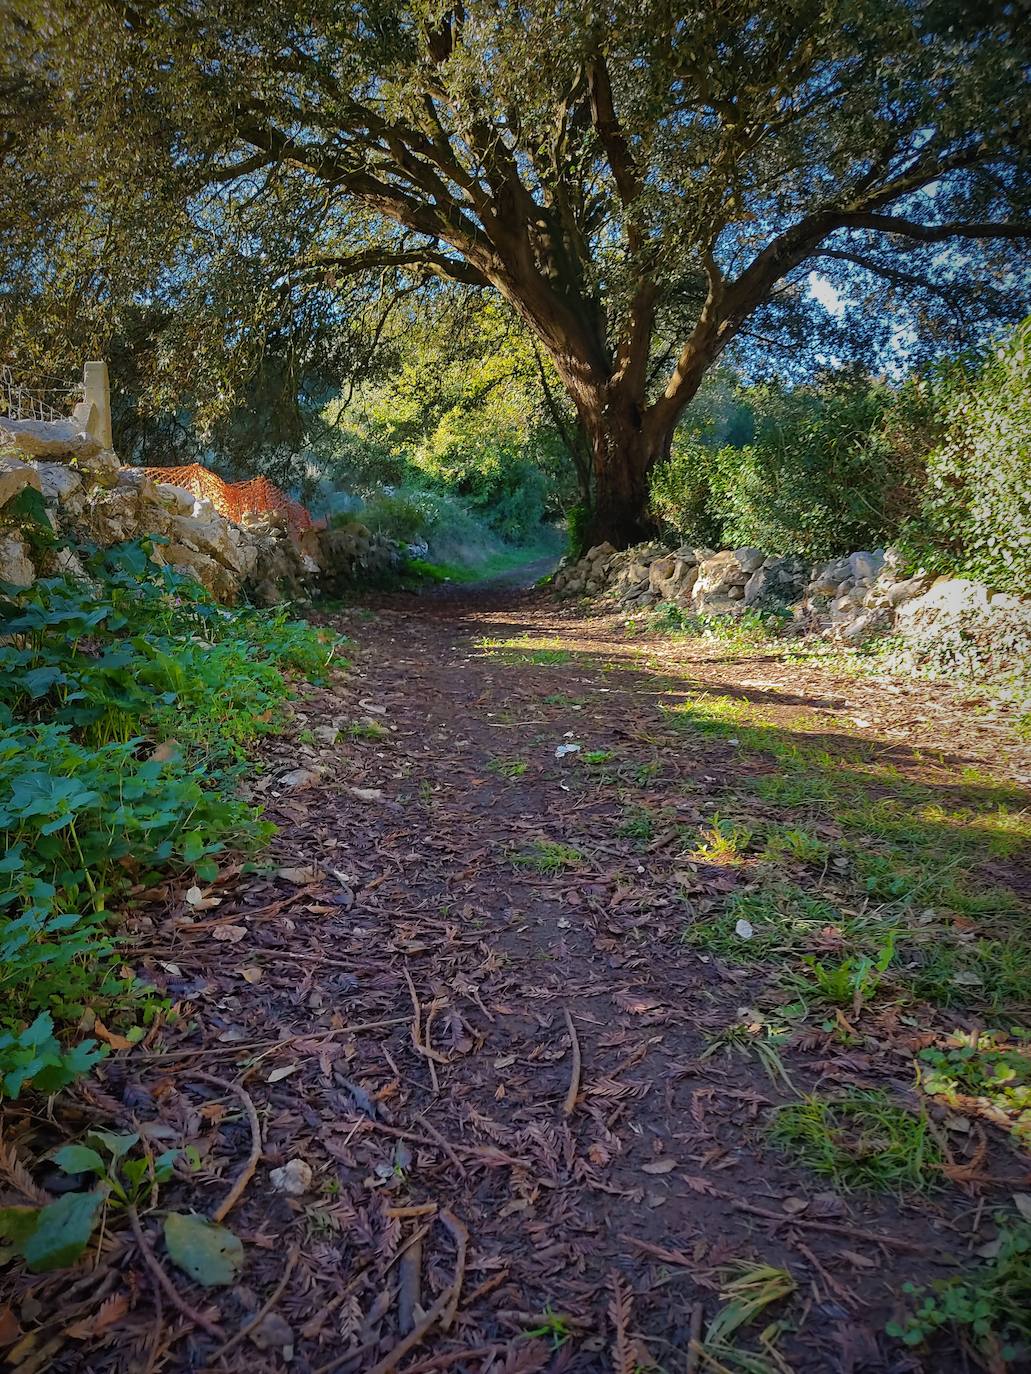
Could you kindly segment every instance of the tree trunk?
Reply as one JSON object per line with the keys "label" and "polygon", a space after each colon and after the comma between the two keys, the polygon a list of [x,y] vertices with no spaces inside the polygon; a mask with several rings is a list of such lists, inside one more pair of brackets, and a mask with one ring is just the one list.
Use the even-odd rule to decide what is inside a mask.
{"label": "tree trunk", "polygon": [[583,414],[584,427],[591,441],[594,471],[594,504],[588,531],[589,546],[608,541],[620,550],[653,536],[655,528],[648,509],[649,497],[648,479],[653,466],[668,456],[674,426],[657,430],[641,423],[637,406],[618,406],[611,404]]}

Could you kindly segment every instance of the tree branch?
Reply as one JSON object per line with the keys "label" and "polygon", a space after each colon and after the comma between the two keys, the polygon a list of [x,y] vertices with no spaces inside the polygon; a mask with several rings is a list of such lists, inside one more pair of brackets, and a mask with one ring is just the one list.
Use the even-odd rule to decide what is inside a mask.
{"label": "tree branch", "polygon": [[489,285],[488,279],[467,261],[425,248],[394,251],[369,250],[363,253],[334,255],[328,254],[310,258],[293,269],[290,275],[299,275],[332,269],[343,275],[352,276],[368,271],[415,266],[423,267],[440,277],[473,287],[485,287]]}
{"label": "tree branch", "polygon": [[995,238],[1008,239],[1031,238],[1031,222],[995,222],[965,223],[956,221],[938,225],[929,225],[897,216],[870,212],[855,212],[842,215],[840,227],[851,229],[866,229],[905,236],[923,242],[938,242],[954,237],[979,240]]}

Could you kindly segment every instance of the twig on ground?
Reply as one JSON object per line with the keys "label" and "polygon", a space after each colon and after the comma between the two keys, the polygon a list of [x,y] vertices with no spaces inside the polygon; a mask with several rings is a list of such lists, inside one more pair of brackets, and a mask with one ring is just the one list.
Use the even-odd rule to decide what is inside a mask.
{"label": "twig on ground", "polygon": [[298,1247],[294,1246],[289,1252],[283,1273],[272,1294],[251,1318],[227,1341],[215,1353],[210,1359],[212,1364],[226,1355],[246,1338],[260,1323],[280,1299],[288,1284],[300,1253]]}
{"label": "twig on ground", "polygon": [[410,972],[406,965],[403,971],[408,986],[413,1007],[413,1017],[411,1025],[411,1038],[414,1049],[427,1060],[435,1094],[439,1091],[439,1082],[435,1066],[436,1062],[446,1065],[451,1063],[447,1056],[441,1054],[424,1042],[422,1031],[422,1007]]}
{"label": "twig on ground", "polygon": [[696,1374],[698,1367],[698,1353],[700,1348],[701,1332],[704,1313],[704,1305],[698,1301],[693,1304],[691,1314],[689,1336],[689,1343],[684,1374]]}
{"label": "twig on ground", "polygon": [[442,1369],[459,1362],[501,1353],[504,1347],[494,1345],[454,1351],[434,1356],[409,1367],[405,1374],[427,1374],[431,1371]]}
{"label": "twig on ground", "polygon": [[243,1104],[249,1121],[252,1139],[251,1151],[247,1161],[226,1197],[211,1215],[213,1222],[221,1223],[239,1200],[255,1172],[262,1150],[261,1127],[253,1101],[250,1096],[241,1086],[199,1070],[191,1070],[189,1076],[222,1088],[238,1097]]}
{"label": "twig on ground", "polygon": [[456,1247],[455,1273],[449,1302],[440,1323],[442,1331],[448,1331],[455,1317],[464,1280],[469,1232],[463,1222],[449,1209],[442,1209],[438,1218],[454,1239]]}
{"label": "twig on ground", "polygon": [[[449,1304],[452,1290],[449,1288],[439,1297],[426,1314],[422,1321],[380,1361],[368,1371],[368,1374],[392,1374],[400,1360],[424,1338],[437,1322]],[[331,1366],[316,1374],[329,1374]]]}
{"label": "twig on ground", "polygon": [[779,1213],[741,1201],[721,1192],[719,1196],[726,1198],[735,1209],[789,1226],[802,1226],[831,1233],[844,1235],[857,1239],[916,1254],[925,1254],[929,1252],[928,1246],[896,1237],[855,1228],[847,1224],[827,1222]]}
{"label": "twig on ground", "polygon": [[127,1215],[142,1258],[151,1276],[171,1302],[184,1317],[220,1342],[226,1338],[222,1328],[191,1307],[181,1295],[158,1261],[143,1230],[136,1208],[130,1205],[126,1210]]}
{"label": "twig on ground", "polygon": [[[529,1168],[528,1162],[514,1157],[494,1147],[452,1146],[433,1129],[430,1136],[423,1136],[416,1132],[402,1128],[391,1126],[367,1117],[363,1121],[370,1127],[393,1137],[409,1140],[428,1148],[437,1147],[443,1149],[450,1159],[461,1169],[462,1167],[455,1154],[456,1149],[464,1154],[487,1164],[505,1164],[513,1167]],[[429,1124],[423,1118],[419,1118],[429,1131]],[[489,1151],[489,1157],[485,1158]]]}
{"label": "twig on ground", "polygon": [[856,1302],[855,1294],[833,1276],[821,1263],[812,1250],[799,1239],[795,1242],[795,1246],[811,1265],[817,1274],[822,1278],[830,1293],[834,1294],[851,1308]]}
{"label": "twig on ground", "polygon": [[281,1039],[270,1044],[266,1041],[248,1041],[209,1047],[199,1046],[189,1049],[162,1051],[158,1050],[134,1054],[133,1059],[136,1063],[152,1060],[167,1061],[214,1054],[231,1056],[243,1054],[252,1049],[265,1048],[251,1060],[252,1065],[280,1049],[289,1047],[303,1041],[346,1034],[355,1034],[371,1030],[405,1024],[409,1017],[392,1017],[334,1028],[318,1028]]}
{"label": "twig on ground", "polygon": [[462,1177],[467,1176],[467,1171],[450,1144],[424,1116],[420,1115],[417,1119],[420,1121],[432,1139],[436,1141],[452,1161]]}
{"label": "twig on ground", "polygon": [[563,1105],[563,1111],[566,1116],[572,1115],[579,1094],[581,1078],[582,1060],[580,1045],[570,1012],[567,1007],[563,1013],[570,1038],[572,1058],[570,1081],[566,1096]]}
{"label": "twig on ground", "polygon": [[402,1336],[409,1335],[416,1325],[415,1310],[421,1303],[422,1234],[418,1234],[401,1257],[399,1272],[398,1313],[398,1330]]}

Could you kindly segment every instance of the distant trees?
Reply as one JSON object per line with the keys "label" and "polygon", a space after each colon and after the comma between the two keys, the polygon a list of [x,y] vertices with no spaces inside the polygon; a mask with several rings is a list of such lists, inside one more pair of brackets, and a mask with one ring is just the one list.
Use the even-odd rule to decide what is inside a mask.
{"label": "distant trees", "polygon": [[[64,255],[78,246],[94,275],[85,282],[65,258],[66,279],[103,300],[124,290],[125,257],[134,251],[155,286],[197,318],[225,320],[223,359],[242,353],[267,320],[317,315],[324,326],[343,319],[353,294],[411,288],[433,278],[502,294],[561,378],[591,452],[593,503],[590,537],[625,544],[645,530],[649,471],[667,456],[679,417],[729,343],[747,334],[776,346],[804,310],[803,278],[816,265],[885,317],[891,301],[905,300],[914,329],[1024,313],[1029,285],[1018,255],[1030,234],[1027,39],[1018,4],[895,0],[714,0],[703,5],[482,3],[353,5],[327,0],[264,7],[245,0],[99,1],[85,29],[71,0],[14,0],[16,41],[0,81],[1,169],[44,197]],[[0,225],[15,250],[19,281],[38,281],[44,254],[29,210]],[[80,217],[52,201],[55,184],[68,193],[77,156]],[[197,364],[218,369],[227,364],[198,337]]]}

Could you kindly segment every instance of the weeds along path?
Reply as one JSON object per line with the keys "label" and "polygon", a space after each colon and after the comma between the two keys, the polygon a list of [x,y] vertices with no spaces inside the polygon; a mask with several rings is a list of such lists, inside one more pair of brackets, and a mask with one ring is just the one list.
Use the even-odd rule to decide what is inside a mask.
{"label": "weeds along path", "polygon": [[[1028,1063],[1005,1033],[1028,1016],[1026,795],[1005,779],[1026,766],[1003,734],[918,691],[890,691],[719,644],[651,642],[503,589],[477,598],[386,599],[338,620],[355,643],[349,696],[313,690],[297,704],[296,737],[274,745],[256,785],[280,831],[267,867],[227,876],[200,913],[172,909],[156,927],[148,972],[187,1013],[160,1048],[108,1060],[96,1101],[196,1146],[199,1172],[168,1192],[208,1212],[246,1162],[252,1136],[239,1102],[196,1070],[244,1086],[261,1121],[262,1155],[230,1222],[245,1244],[244,1288],[183,1291],[231,1337],[250,1322],[253,1331],[219,1355],[213,1338],[139,1292],[117,1348],[95,1345],[82,1368],[267,1370],[338,1371],[617,1371],[961,1371],[989,1362],[1027,1329],[1018,1286],[1029,1277],[1011,1243],[1028,1214],[1030,1112],[987,1084],[1003,1061],[1020,1084]],[[913,1328],[904,1283],[988,1286],[996,1335],[935,1328],[940,1306]],[[275,1187],[291,1160],[296,1195]],[[979,1048],[957,1056],[955,1031]]]}

